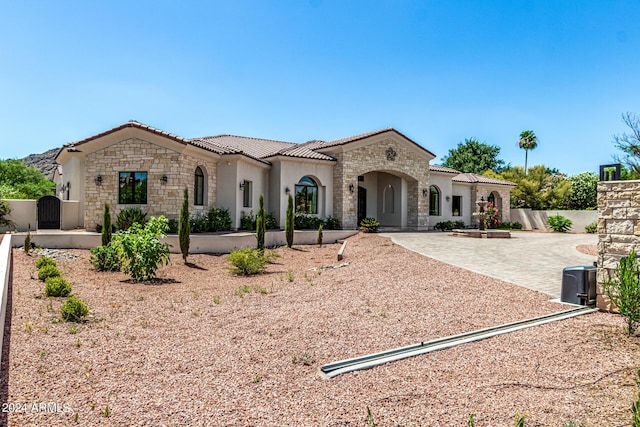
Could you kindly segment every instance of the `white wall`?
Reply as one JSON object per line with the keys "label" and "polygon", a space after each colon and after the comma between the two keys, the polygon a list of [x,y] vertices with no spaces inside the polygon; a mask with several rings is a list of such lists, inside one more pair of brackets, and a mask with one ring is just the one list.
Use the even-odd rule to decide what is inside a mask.
{"label": "white wall", "polygon": [[79,202],[74,200],[61,200],[61,230],[68,230],[77,228],[81,227],[83,223],[79,221]]}
{"label": "white wall", "polygon": [[11,209],[11,213],[6,217],[14,222],[14,226],[6,227],[0,227],[0,232],[11,231],[17,230],[18,231],[26,231],[30,224],[31,230],[35,230],[37,226],[37,200],[15,199],[7,199]]}
{"label": "white wall", "polygon": [[[259,208],[259,200],[260,194],[264,195],[265,210],[267,213],[271,212],[269,197],[269,171],[265,166],[261,166],[243,161],[239,161],[237,171],[237,183],[233,185],[237,193],[236,204],[237,212],[241,214],[237,216],[238,225],[243,211],[247,214],[251,213],[255,216]],[[251,207],[243,207],[244,192],[239,186],[244,180],[251,181]],[[222,183],[226,186],[233,183]]]}
{"label": "white wall", "polygon": [[[377,214],[377,218],[381,226],[393,226],[397,227],[402,226],[402,218],[403,208],[402,201],[403,179],[399,177],[385,173],[379,172],[377,182],[378,186],[376,191],[379,202],[375,211]],[[393,187],[394,199],[393,213],[385,213],[383,210],[383,206],[385,202],[385,188],[389,186]]]}
{"label": "white wall", "polygon": [[525,230],[552,230],[546,223],[549,216],[560,215],[569,219],[572,221],[570,232],[581,233],[585,233],[585,226],[597,221],[597,210],[555,210],[541,211],[529,209],[511,209],[510,217],[512,222],[520,222]]}
{"label": "white wall", "polygon": [[461,205],[462,211],[459,216],[455,216],[451,213],[452,217],[451,218],[452,221],[463,221],[467,226],[474,224],[475,219],[472,215],[474,211],[471,207],[475,205],[475,201],[471,200],[471,185],[460,185],[453,183],[452,186],[452,198],[449,207],[450,212],[452,212],[452,206],[453,196],[462,196]]}
{"label": "white wall", "polygon": [[[440,215],[429,215],[429,226],[432,227],[439,222],[448,221],[452,221],[463,220],[459,217],[453,217],[452,212],[452,200],[451,196],[453,195],[452,174],[438,174],[431,171],[429,183],[430,186],[436,186],[440,191]],[[447,202],[447,195],[449,199]],[[463,199],[463,205],[464,203],[464,197]]]}
{"label": "white wall", "polygon": [[237,208],[237,198],[240,196],[239,183],[237,172],[238,163],[236,159],[232,161],[222,161],[217,164],[216,189],[216,207],[228,209],[233,222],[232,227],[237,230],[239,224],[240,213]]}

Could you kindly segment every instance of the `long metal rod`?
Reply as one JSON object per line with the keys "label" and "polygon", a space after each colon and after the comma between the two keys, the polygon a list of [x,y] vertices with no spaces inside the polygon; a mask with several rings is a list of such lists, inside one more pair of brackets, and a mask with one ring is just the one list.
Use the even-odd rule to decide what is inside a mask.
{"label": "long metal rod", "polygon": [[423,342],[407,346],[336,362],[324,365],[319,368],[319,372],[322,377],[329,379],[342,374],[359,370],[367,369],[394,361],[456,346],[462,344],[477,341],[495,336],[512,332],[523,329],[598,311],[597,308],[582,307],[574,309],[501,325]]}

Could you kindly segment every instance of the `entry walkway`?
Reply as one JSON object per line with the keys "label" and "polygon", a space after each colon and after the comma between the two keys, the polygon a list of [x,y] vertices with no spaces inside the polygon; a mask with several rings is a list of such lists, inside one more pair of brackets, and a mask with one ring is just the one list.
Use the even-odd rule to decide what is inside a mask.
{"label": "entry walkway", "polygon": [[446,232],[415,232],[399,233],[382,233],[383,236],[390,237],[395,243],[421,254],[471,271],[489,276],[547,294],[554,299],[560,297],[563,268],[569,266],[592,265],[597,257],[584,254],[576,250],[577,245],[596,245],[599,237],[594,234],[578,234],[523,232],[512,232],[510,239],[484,239],[465,237],[455,237]]}

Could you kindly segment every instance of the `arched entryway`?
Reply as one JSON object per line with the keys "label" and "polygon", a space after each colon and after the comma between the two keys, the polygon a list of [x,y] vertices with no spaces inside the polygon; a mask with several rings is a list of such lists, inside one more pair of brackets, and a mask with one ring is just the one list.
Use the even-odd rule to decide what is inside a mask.
{"label": "arched entryway", "polygon": [[493,191],[488,195],[487,200],[488,203],[492,203],[498,210],[498,214],[500,219],[502,220],[502,198],[498,192],[494,191]]}
{"label": "arched entryway", "polygon": [[44,196],[38,200],[37,207],[37,229],[61,229],[61,204],[60,199],[54,196]]}

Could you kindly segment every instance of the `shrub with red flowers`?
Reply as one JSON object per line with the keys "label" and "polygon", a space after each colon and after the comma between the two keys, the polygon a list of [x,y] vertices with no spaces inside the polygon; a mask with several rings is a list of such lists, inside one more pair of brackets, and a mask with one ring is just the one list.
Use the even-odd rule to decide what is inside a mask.
{"label": "shrub with red flowers", "polygon": [[500,219],[499,210],[495,204],[491,202],[489,202],[486,207],[485,226],[489,229],[493,229],[498,228],[501,222]]}

